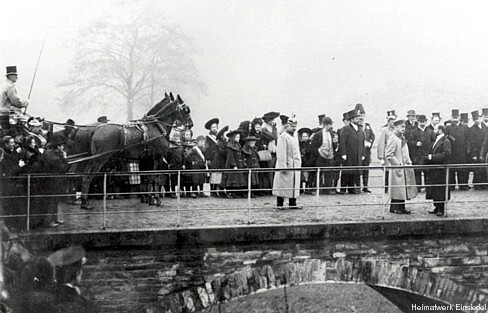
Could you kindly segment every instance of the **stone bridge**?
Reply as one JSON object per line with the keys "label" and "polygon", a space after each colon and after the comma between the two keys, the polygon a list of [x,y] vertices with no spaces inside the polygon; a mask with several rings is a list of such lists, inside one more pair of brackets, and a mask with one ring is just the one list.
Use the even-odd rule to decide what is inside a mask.
{"label": "stone bridge", "polygon": [[[327,226],[314,226],[278,227],[255,226],[246,228],[193,229],[143,232],[74,234],[46,234],[31,238],[31,247],[44,251],[62,246],[69,242],[81,243],[88,251],[88,262],[84,271],[82,289],[87,298],[101,308],[101,312],[144,312],[149,313],[210,312],[210,308],[219,303],[229,303],[259,294],[294,286],[316,286],[335,283],[357,284],[370,286],[405,312],[423,312],[419,310],[412,311],[412,304],[437,305],[454,305],[449,311],[485,312],[484,306],[488,301],[488,243],[484,233],[477,232],[476,236],[467,237],[465,233],[449,233],[455,228],[445,224],[445,232],[429,236],[398,235],[399,229],[419,228],[420,221],[413,226],[398,227],[386,224],[366,226],[374,229],[382,228],[382,235],[373,237],[350,236],[350,227],[334,225],[334,236],[327,230]],[[368,233],[365,225],[357,224],[356,231]],[[390,228],[396,232],[394,237],[387,232]],[[341,236],[343,227],[348,236]],[[429,224],[428,231],[436,228]],[[474,229],[480,230],[483,222]]]}

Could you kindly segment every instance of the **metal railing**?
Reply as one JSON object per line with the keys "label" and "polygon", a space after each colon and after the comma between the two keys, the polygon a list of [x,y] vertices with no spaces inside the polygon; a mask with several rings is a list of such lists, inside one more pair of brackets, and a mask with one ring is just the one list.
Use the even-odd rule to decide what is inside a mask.
{"label": "metal railing", "polygon": [[[47,188],[42,188],[42,184],[61,183],[65,180],[84,179],[89,176],[96,177],[102,177],[102,191],[86,194],[81,196],[98,196],[102,198],[101,211],[63,212],[64,216],[75,215],[102,215],[101,225],[103,230],[107,228],[107,216],[111,214],[134,213],[176,213],[176,228],[181,226],[182,213],[196,210],[182,207],[182,197],[188,190],[183,191],[182,186],[185,175],[221,173],[225,175],[240,173],[246,180],[248,185],[226,191],[246,194],[247,201],[245,205],[225,209],[227,211],[239,211],[246,210],[246,224],[253,224],[252,211],[269,207],[253,206],[252,199],[255,192],[268,192],[274,188],[257,188],[252,185],[252,173],[260,174],[279,171],[294,172],[296,176],[305,173],[314,173],[310,176],[315,180],[307,190],[313,189],[315,193],[315,204],[307,204],[306,209],[314,209],[314,220],[320,220],[320,208],[343,207],[351,206],[351,204],[323,203],[321,199],[321,191],[340,189],[337,183],[333,186],[324,186],[321,179],[323,174],[332,174],[338,179],[340,172],[349,171],[362,171],[367,170],[371,172],[380,171],[380,175],[369,175],[370,178],[381,178],[381,184],[369,185],[368,188],[376,189],[389,187],[386,181],[386,174],[395,169],[435,170],[444,171],[441,176],[445,176],[445,182],[437,184],[408,185],[410,187],[428,187],[440,186],[445,188],[445,199],[444,203],[445,216],[447,216],[449,189],[452,185],[449,181],[450,171],[460,169],[467,171],[484,171],[488,168],[488,164],[474,164],[418,165],[396,166],[348,166],[291,168],[221,169],[197,170],[173,170],[151,171],[105,173],[48,175],[44,174],[30,174],[19,176],[1,178],[2,192],[0,199],[2,206],[6,206],[5,200],[15,200],[7,205],[18,205],[17,211],[23,211],[22,206],[25,205],[25,213],[17,214],[0,215],[2,219],[17,218],[26,218],[25,229],[31,230],[32,218],[53,216],[53,213],[36,213],[32,210],[34,205],[39,205],[36,201],[40,199],[46,201],[51,198],[59,199],[77,196],[77,193],[70,192],[50,193],[43,192]],[[108,197],[134,195],[141,196],[159,194],[161,190],[129,192],[116,192],[108,191],[108,181],[117,177],[125,177],[134,175],[154,177],[164,175],[176,177],[175,190],[164,190],[165,195],[176,195],[176,207],[151,209],[129,209],[110,211],[106,208]],[[380,201],[361,203],[361,205],[383,206],[383,218],[385,217],[388,209],[389,195],[382,193]],[[222,210],[222,208],[215,208],[213,204],[211,207],[200,206],[198,210],[203,209],[210,211],[215,210]],[[487,186],[488,182],[470,184],[474,186]],[[471,203],[481,201],[459,200],[457,202]],[[13,192],[9,192],[9,183],[12,189],[18,188]],[[407,202],[412,205],[426,202]],[[290,190],[296,188],[283,188],[280,190]],[[210,190],[211,194],[221,190]],[[399,185],[394,187],[407,187],[407,185]],[[300,179],[300,190],[303,183]]]}

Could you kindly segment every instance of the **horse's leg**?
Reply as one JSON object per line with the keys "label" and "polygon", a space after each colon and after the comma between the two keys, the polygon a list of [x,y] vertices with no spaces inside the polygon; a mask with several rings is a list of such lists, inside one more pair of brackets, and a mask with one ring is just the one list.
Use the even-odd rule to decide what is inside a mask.
{"label": "horse's leg", "polygon": [[91,210],[93,207],[89,202],[89,198],[88,194],[91,182],[92,182],[93,178],[93,176],[88,174],[95,173],[97,173],[101,171],[102,168],[109,159],[109,157],[104,157],[102,158],[95,159],[91,162],[91,164],[87,169],[86,173],[87,175],[83,177],[82,194],[82,200],[81,209]]}

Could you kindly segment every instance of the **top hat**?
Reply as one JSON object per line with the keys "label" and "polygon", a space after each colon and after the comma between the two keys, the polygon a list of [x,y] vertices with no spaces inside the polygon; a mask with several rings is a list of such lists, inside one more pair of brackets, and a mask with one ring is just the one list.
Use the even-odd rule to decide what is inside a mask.
{"label": "top hat", "polygon": [[280,119],[283,125],[287,123],[289,118],[289,117],[285,115],[280,115]]}
{"label": "top hat", "polygon": [[479,111],[474,111],[472,112],[471,113],[473,119],[478,119],[479,117]]}
{"label": "top hat", "polygon": [[361,115],[366,113],[365,112],[363,105],[361,103],[357,103],[355,106],[355,110],[359,112],[358,113]]}
{"label": "top hat", "polygon": [[423,114],[417,116],[417,120],[420,122],[426,122],[427,120],[426,116]]}
{"label": "top hat", "polygon": [[440,113],[438,112],[434,112],[433,114],[432,112],[432,117],[436,117],[436,116],[440,118]]}
{"label": "top hat", "polygon": [[482,115],[487,116],[488,116],[488,108],[482,108]]}
{"label": "top hat", "polygon": [[392,119],[396,119],[397,115],[396,116],[395,110],[390,110],[388,111],[387,112],[387,119],[394,118]]}
{"label": "top hat", "polygon": [[469,119],[468,113],[461,113],[460,116],[460,120],[463,121],[467,122]]}
{"label": "top hat", "polygon": [[265,113],[262,118],[264,120],[272,120],[278,117],[279,115],[280,117],[280,113],[278,112],[267,112],[269,113]]}
{"label": "top hat", "polygon": [[303,133],[307,133],[310,136],[312,134],[312,130],[309,128],[303,127],[305,128],[302,128],[298,130],[298,134],[301,136]]}
{"label": "top hat", "polygon": [[108,123],[108,121],[111,121],[106,117],[108,116],[101,116],[97,118],[97,122],[102,123]]}
{"label": "top hat", "polygon": [[407,113],[407,117],[410,116],[416,116],[415,110],[408,110]]}
{"label": "top hat", "polygon": [[457,109],[453,109],[452,112],[451,116],[454,118],[460,117],[459,116],[459,110]]}
{"label": "top hat", "polygon": [[320,123],[322,123],[322,121],[325,117],[327,115],[323,114],[322,114],[318,115],[319,124]]}
{"label": "top hat", "polygon": [[234,130],[228,133],[227,136],[229,138],[233,137],[238,134],[241,135],[242,135],[242,130],[237,129],[239,130]]}
{"label": "top hat", "polygon": [[213,118],[211,119],[205,123],[205,129],[210,130],[211,126],[214,124],[219,124],[219,119],[217,118]]}
{"label": "top hat", "polygon": [[229,127],[230,126],[225,126],[218,132],[217,136],[217,139],[221,138],[226,131],[228,131]]}
{"label": "top hat", "polygon": [[15,66],[7,66],[6,69],[6,76],[11,75],[18,75],[17,71],[17,67]]}

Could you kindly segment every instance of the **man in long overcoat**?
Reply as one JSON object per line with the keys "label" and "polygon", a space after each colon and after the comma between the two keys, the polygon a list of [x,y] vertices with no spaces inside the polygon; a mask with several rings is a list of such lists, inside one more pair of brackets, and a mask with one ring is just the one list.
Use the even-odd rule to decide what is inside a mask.
{"label": "man in long overcoat", "polygon": [[[320,131],[315,132],[310,142],[312,157],[314,161],[312,166],[323,167],[329,167],[334,165],[334,152],[338,144],[333,142],[334,134],[332,128],[333,122],[330,117],[323,117],[322,122],[322,127]],[[322,189],[320,191],[321,194],[335,194],[336,190],[334,184],[335,171],[327,170],[323,170],[321,173],[319,182]]]}
{"label": "man in long overcoat", "polygon": [[[381,165],[388,166],[388,161],[386,160],[385,153],[387,143],[390,137],[394,136],[394,122],[397,117],[394,109],[387,111],[387,124],[381,128],[381,129],[377,145],[377,157]],[[389,174],[388,170],[386,170],[385,175],[385,193],[388,193]]]}
{"label": "man in long overcoat", "polygon": [[[412,161],[414,165],[424,165],[425,158],[427,157],[430,152],[433,143],[432,138],[434,136],[433,132],[434,131],[427,127],[427,119],[425,115],[421,114],[422,115],[418,115],[418,126],[416,130],[413,134],[413,142],[416,148],[414,153]],[[422,169],[416,169],[415,171],[417,190],[419,193],[424,185],[427,190],[429,188],[427,178],[426,171]],[[422,173],[424,173],[424,178],[425,184],[422,184]],[[412,156],[412,153],[409,154]]]}
{"label": "man in long overcoat", "polygon": [[[468,142],[470,147],[469,162],[474,164],[479,163],[484,163],[485,159],[481,157],[481,151],[483,144],[485,134],[481,126],[479,113],[480,112],[476,111],[471,112],[473,121],[473,125],[469,129],[468,134]],[[486,171],[482,168],[473,168],[473,181],[474,189],[477,190],[486,189],[486,185],[480,185],[486,182]]]}
{"label": "man in long overcoat", "polygon": [[[210,132],[206,137],[206,145],[204,153],[206,158],[209,169],[218,169],[220,162],[219,158],[218,141],[217,137],[218,133],[219,119],[217,118],[213,118],[206,122],[205,127]],[[217,197],[218,195],[218,187],[220,186],[222,178],[222,173],[211,173],[209,181],[210,185],[211,195]]]}
{"label": "man in long overcoat", "polygon": [[[446,134],[451,143],[452,154],[451,155],[451,164],[467,164],[468,140],[468,128],[460,125],[459,120],[459,110],[452,110],[451,126],[446,127]],[[449,179],[450,189],[454,191],[456,184],[456,173],[457,175],[457,183],[460,190],[468,190],[468,182],[469,174],[467,168],[452,168],[449,173]]]}
{"label": "man in long overcoat", "polygon": [[[347,113],[350,120],[350,125],[342,128],[339,138],[339,150],[344,166],[361,166],[362,162],[365,158],[364,144],[365,136],[362,127],[358,125],[359,121],[359,114],[357,110],[353,110]],[[344,170],[342,177],[344,179],[345,185],[350,194],[360,194],[360,178],[361,170]]]}
{"label": "man in long overcoat", "polygon": [[[405,200],[409,200],[415,198],[417,194],[415,186],[415,176],[413,168],[395,168],[390,170],[389,183],[389,191],[391,200],[390,209],[391,213],[409,214],[412,212],[405,209]],[[388,141],[385,154],[387,161],[393,166],[403,166],[412,164],[409,153],[407,141],[404,136],[406,126],[404,120],[396,120],[394,123],[394,134]]]}
{"label": "man in long overcoat", "polygon": [[[277,142],[276,153],[277,159],[276,168],[300,168],[302,163],[299,144],[297,134],[295,134],[297,123],[296,119],[293,117],[288,119],[285,130],[278,138]],[[277,198],[277,205],[278,209],[283,209],[284,198],[289,198],[289,209],[298,209],[302,207],[297,206],[296,200],[300,194],[300,183],[301,177],[299,169],[298,171],[277,171],[274,177],[273,184],[273,193]]]}
{"label": "man in long overcoat", "polygon": [[[433,199],[435,209],[428,212],[442,217],[444,214],[445,202],[450,199],[450,191],[446,184],[446,168],[441,168],[439,169],[430,169],[427,171],[428,181],[431,186],[427,190],[426,199]],[[451,156],[451,144],[449,140],[445,135],[446,130],[444,126],[441,125],[436,128],[436,138],[432,148],[428,156],[426,157],[425,164],[449,164]],[[445,197],[447,192],[447,198]]]}

